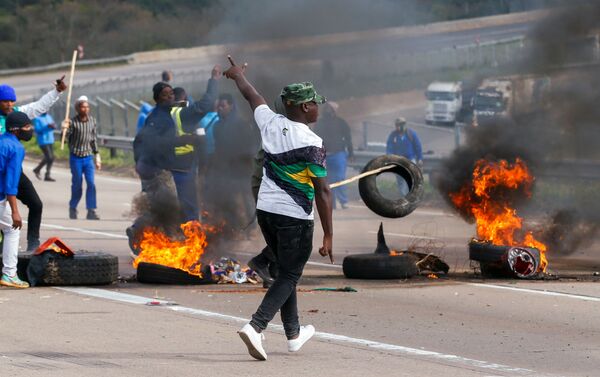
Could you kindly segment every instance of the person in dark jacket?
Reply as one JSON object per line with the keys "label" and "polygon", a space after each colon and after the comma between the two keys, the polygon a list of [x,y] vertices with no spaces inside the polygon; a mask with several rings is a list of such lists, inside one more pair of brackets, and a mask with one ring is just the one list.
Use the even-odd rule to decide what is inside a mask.
{"label": "person in dark jacket", "polygon": [[[346,121],[337,115],[338,104],[334,102],[328,102],[323,107],[323,114],[317,123],[315,129],[315,133],[322,138],[327,155],[326,161],[328,173],[327,179],[330,184],[346,179],[347,158],[354,159],[353,148],[350,128]],[[339,201],[342,208],[346,210],[348,201],[346,185],[332,189],[333,197],[333,208],[336,209],[336,199]]]}
{"label": "person in dark jacket", "polygon": [[176,103],[173,89],[169,84],[162,82],[156,83],[153,87],[153,97],[156,103],[156,107],[149,115],[144,126],[136,136],[134,143],[134,156],[136,163],[136,170],[142,180],[142,185],[156,177],[161,170],[167,170],[171,172],[176,186],[179,202],[183,215],[183,222],[199,220],[199,213],[196,190],[192,184],[195,180],[194,162],[195,156],[195,151],[202,141],[202,137],[196,134],[199,121],[212,108],[217,95],[217,81],[221,75],[220,66],[216,65],[211,73],[206,92],[201,100],[188,107],[175,107]]}

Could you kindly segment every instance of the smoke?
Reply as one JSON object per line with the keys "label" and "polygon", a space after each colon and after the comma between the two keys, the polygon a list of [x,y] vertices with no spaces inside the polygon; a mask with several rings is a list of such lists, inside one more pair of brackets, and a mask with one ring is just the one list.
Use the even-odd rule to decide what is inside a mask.
{"label": "smoke", "polygon": [[[600,156],[600,47],[596,34],[600,26],[600,3],[586,6],[575,6],[561,9],[539,23],[527,38],[526,44],[531,54],[521,62],[515,63],[514,71],[540,78],[548,78],[549,87],[539,103],[512,116],[510,120],[502,120],[467,130],[467,142],[443,163],[444,169],[436,183],[437,189],[450,205],[448,194],[459,190],[471,180],[475,162],[479,159],[504,159],[512,161],[518,156],[526,162],[536,176],[551,176],[553,168],[551,161],[572,160],[598,160]],[[570,254],[589,245],[600,231],[600,203],[596,200],[600,186],[597,182],[592,182],[581,179],[552,179],[541,178],[528,210],[543,211],[548,215],[547,220],[537,233],[549,246],[550,253]],[[467,220],[471,220],[467,214],[462,214]]]}
{"label": "smoke", "polygon": [[172,181],[170,173],[164,172],[155,178],[145,192],[138,194],[134,199],[132,203],[131,215],[136,218],[135,226],[139,231],[147,227],[152,227],[171,237],[175,237],[181,234],[180,230],[181,218],[178,201],[174,185]]}

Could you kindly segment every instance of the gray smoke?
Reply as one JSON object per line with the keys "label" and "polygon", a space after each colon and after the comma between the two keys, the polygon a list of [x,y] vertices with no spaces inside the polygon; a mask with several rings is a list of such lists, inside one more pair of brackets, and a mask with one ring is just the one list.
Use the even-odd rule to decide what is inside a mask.
{"label": "gray smoke", "polygon": [[[482,158],[494,160],[505,159],[511,161],[520,156],[530,167],[536,176],[551,172],[552,164],[548,161],[575,160],[598,160],[600,156],[600,68],[597,61],[599,49],[594,33],[600,26],[600,4],[561,9],[539,23],[528,37],[526,44],[531,54],[514,68],[520,74],[534,74],[540,77],[546,76],[551,79],[551,88],[539,105],[519,114],[515,114],[511,120],[497,121],[493,124],[468,130],[466,145],[458,149],[444,164],[445,169],[437,183],[437,188],[444,198],[451,204],[447,194],[457,191],[470,181],[475,161]],[[527,210],[544,211],[548,216],[548,221],[537,233],[550,247],[550,253],[570,253],[589,245],[598,233],[600,221],[600,204],[595,198],[600,187],[597,183],[574,178],[567,180],[544,181],[546,194],[558,199],[546,203],[536,199],[536,193]],[[569,187],[569,193],[561,196],[556,187]],[[468,221],[469,214],[462,214]],[[583,62],[590,63],[574,67]],[[514,203],[525,203],[516,199]]]}

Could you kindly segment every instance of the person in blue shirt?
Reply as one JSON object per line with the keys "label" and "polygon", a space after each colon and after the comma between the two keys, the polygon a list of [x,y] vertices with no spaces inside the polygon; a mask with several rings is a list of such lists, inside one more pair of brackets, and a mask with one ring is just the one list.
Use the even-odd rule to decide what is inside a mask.
{"label": "person in blue shirt", "polygon": [[17,204],[17,195],[22,169],[22,164],[25,154],[25,149],[19,140],[28,141],[33,137],[33,127],[27,115],[21,112],[13,111],[6,118],[5,126],[7,131],[0,136],[0,229],[4,235],[4,240],[2,248],[3,255],[2,259],[3,265],[0,285],[18,288],[28,288],[29,284],[20,280],[17,274],[18,251],[20,232],[22,221]]}
{"label": "person in blue shirt", "polygon": [[136,134],[139,133],[139,132],[144,125],[147,118],[154,108],[153,106],[145,102],[141,106],[137,121],[136,130]]}
{"label": "person in blue shirt", "polygon": [[51,168],[54,161],[54,153],[53,149],[54,139],[54,131],[56,127],[54,120],[50,114],[44,113],[34,119],[34,128],[38,144],[44,155],[43,159],[33,171],[36,177],[41,180],[41,176],[40,174],[43,167],[46,166],[46,171],[44,180],[52,182],[56,181],[50,175]]}
{"label": "person in blue shirt", "polygon": [[[422,149],[422,145],[418,136],[414,130],[407,128],[406,121],[404,118],[400,117],[395,120],[395,130],[391,132],[387,139],[386,148],[386,153],[405,157],[421,166],[423,162]],[[400,193],[405,196],[409,191],[408,183],[401,177],[397,175],[397,180]]]}

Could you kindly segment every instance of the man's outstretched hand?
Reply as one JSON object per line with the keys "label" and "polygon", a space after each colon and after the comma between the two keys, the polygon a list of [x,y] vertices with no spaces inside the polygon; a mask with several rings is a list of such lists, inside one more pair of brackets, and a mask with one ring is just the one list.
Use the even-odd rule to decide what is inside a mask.
{"label": "man's outstretched hand", "polygon": [[67,86],[64,81],[65,75],[62,76],[62,77],[56,80],[55,85],[56,90],[60,93],[61,92],[65,91],[67,88]]}
{"label": "man's outstretched hand", "polygon": [[229,54],[227,57],[230,63],[230,68],[223,72],[223,75],[228,78],[233,80],[240,75],[244,74],[245,70],[248,65],[247,63],[244,63],[241,67],[236,65],[231,56]]}

